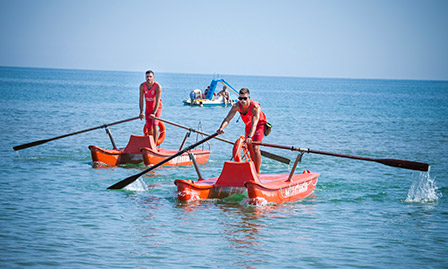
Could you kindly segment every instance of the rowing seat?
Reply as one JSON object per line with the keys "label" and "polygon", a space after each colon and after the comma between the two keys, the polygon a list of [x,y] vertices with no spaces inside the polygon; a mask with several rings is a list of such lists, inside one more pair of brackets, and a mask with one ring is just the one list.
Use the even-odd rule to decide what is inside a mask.
{"label": "rowing seat", "polygon": [[131,136],[127,145],[123,151],[123,153],[134,154],[141,154],[140,149],[144,147],[150,148],[151,149],[157,152],[158,150],[157,145],[156,147],[152,134],[151,136],[147,136],[131,135]]}

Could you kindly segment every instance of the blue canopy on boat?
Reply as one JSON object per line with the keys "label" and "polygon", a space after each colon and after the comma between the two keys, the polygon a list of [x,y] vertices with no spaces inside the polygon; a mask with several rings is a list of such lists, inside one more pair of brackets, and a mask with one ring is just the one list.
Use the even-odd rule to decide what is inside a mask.
{"label": "blue canopy on boat", "polygon": [[239,95],[239,93],[228,83],[223,79],[213,79],[210,84],[209,89],[206,96],[206,99],[211,100],[218,84],[218,83],[222,83],[223,85],[228,86],[226,87],[230,89],[237,95]]}

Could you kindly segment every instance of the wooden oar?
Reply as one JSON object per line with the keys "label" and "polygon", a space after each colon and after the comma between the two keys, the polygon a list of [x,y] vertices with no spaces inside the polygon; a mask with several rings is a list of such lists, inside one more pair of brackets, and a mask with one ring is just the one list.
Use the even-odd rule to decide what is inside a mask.
{"label": "wooden oar", "polygon": [[35,146],[39,145],[55,140],[59,139],[78,134],[82,133],[87,132],[101,128],[105,128],[109,126],[115,125],[134,120],[139,119],[139,117],[133,117],[135,118],[131,118],[112,123],[107,124],[103,124],[103,125],[87,129],[71,133],[59,136],[53,138],[40,140],[20,145],[12,147],[16,151]]}
{"label": "wooden oar", "polygon": [[[291,161],[290,159],[271,153],[261,150],[260,151],[262,156],[284,163],[289,165]],[[155,119],[159,120],[177,127],[185,129],[194,132],[204,135],[208,136],[209,134],[204,132],[187,127],[170,121],[163,119],[155,117]],[[234,142],[218,137],[215,137],[215,139],[234,145]]]}
{"label": "wooden oar", "polygon": [[284,149],[308,153],[312,153],[347,158],[355,159],[367,161],[371,161],[379,163],[386,165],[395,167],[408,169],[422,171],[429,171],[429,164],[425,163],[405,160],[395,159],[380,159],[364,157],[355,156],[335,153],[321,151],[313,150],[305,148],[297,148],[290,146],[285,146],[272,144],[252,142],[255,144],[262,146]]}
{"label": "wooden oar", "polygon": [[186,152],[191,150],[201,144],[217,136],[218,134],[219,133],[215,133],[182,150],[158,163],[143,171],[139,173],[124,179],[121,181],[113,185],[108,187],[107,189],[122,189],[136,180],[141,176],[146,173],[160,166],[176,157],[181,155]]}

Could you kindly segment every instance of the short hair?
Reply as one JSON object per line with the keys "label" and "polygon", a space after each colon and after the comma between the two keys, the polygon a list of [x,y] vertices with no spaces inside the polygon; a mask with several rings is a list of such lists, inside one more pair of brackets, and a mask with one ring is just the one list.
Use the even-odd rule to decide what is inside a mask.
{"label": "short hair", "polygon": [[241,88],[239,92],[239,94],[246,94],[250,95],[250,92],[248,88]]}
{"label": "short hair", "polygon": [[148,70],[148,72],[147,70],[145,74],[147,75],[148,74],[153,74],[154,76],[154,72],[151,70]]}

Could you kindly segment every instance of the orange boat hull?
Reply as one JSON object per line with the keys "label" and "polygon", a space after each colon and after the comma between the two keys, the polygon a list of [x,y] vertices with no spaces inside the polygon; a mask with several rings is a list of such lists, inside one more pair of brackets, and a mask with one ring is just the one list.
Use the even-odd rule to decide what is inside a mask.
{"label": "orange boat hull", "polygon": [[103,165],[116,166],[122,164],[138,164],[143,162],[143,158],[141,154],[124,153],[122,148],[120,149],[104,149],[90,144],[89,148],[91,152],[92,161],[98,165]]}
{"label": "orange boat hull", "polygon": [[[138,164],[143,162],[147,165],[151,165],[156,164],[162,161],[178,152],[177,150],[167,150],[162,148],[158,148],[155,143],[152,136],[145,136],[131,135],[128,143],[125,148],[117,149],[105,149],[92,145],[89,146],[93,162],[97,165],[104,165],[115,166],[123,164]],[[165,165],[173,166],[180,165],[190,165],[193,163],[190,159],[188,153],[186,153],[175,158],[164,164]],[[209,150],[192,150],[191,152],[195,157],[198,164],[206,163],[208,161],[211,151]]]}
{"label": "orange boat hull", "polygon": [[[159,149],[156,151],[146,147],[141,149],[143,161],[147,166],[156,164],[177,153],[179,151],[173,150]],[[187,152],[177,157],[162,165],[172,166],[183,165],[191,165],[193,164]],[[209,150],[193,150],[189,152],[191,152],[194,156],[198,164],[202,164],[207,162],[209,158],[211,151]]]}
{"label": "orange boat hull", "polygon": [[215,185],[217,178],[213,178],[209,179],[205,179],[199,180],[195,182],[190,180],[175,180],[175,184],[177,185],[177,189],[178,199],[181,201],[191,201],[203,199],[222,199],[235,194],[243,194],[247,191],[245,187],[241,187],[217,186]]}
{"label": "orange boat hull", "polygon": [[249,203],[254,204],[258,204],[266,202],[281,203],[290,202],[303,199],[309,196],[314,190],[318,179],[319,173],[311,173],[305,170],[303,174],[294,174],[291,180],[287,180],[289,175],[276,175],[276,179],[271,180],[261,180],[261,183],[253,181],[249,181],[245,182],[249,198]]}
{"label": "orange boat hull", "polygon": [[257,174],[252,162],[240,162],[226,161],[221,174],[218,178],[200,179],[198,181],[184,180],[179,179],[174,182],[177,188],[178,199],[182,201],[205,199],[221,199],[236,194],[242,194],[247,193],[250,204],[258,204],[264,202],[282,203],[294,201],[302,199],[308,196],[314,191],[319,174],[306,171],[302,174],[293,175],[292,179],[288,180],[288,174]]}

